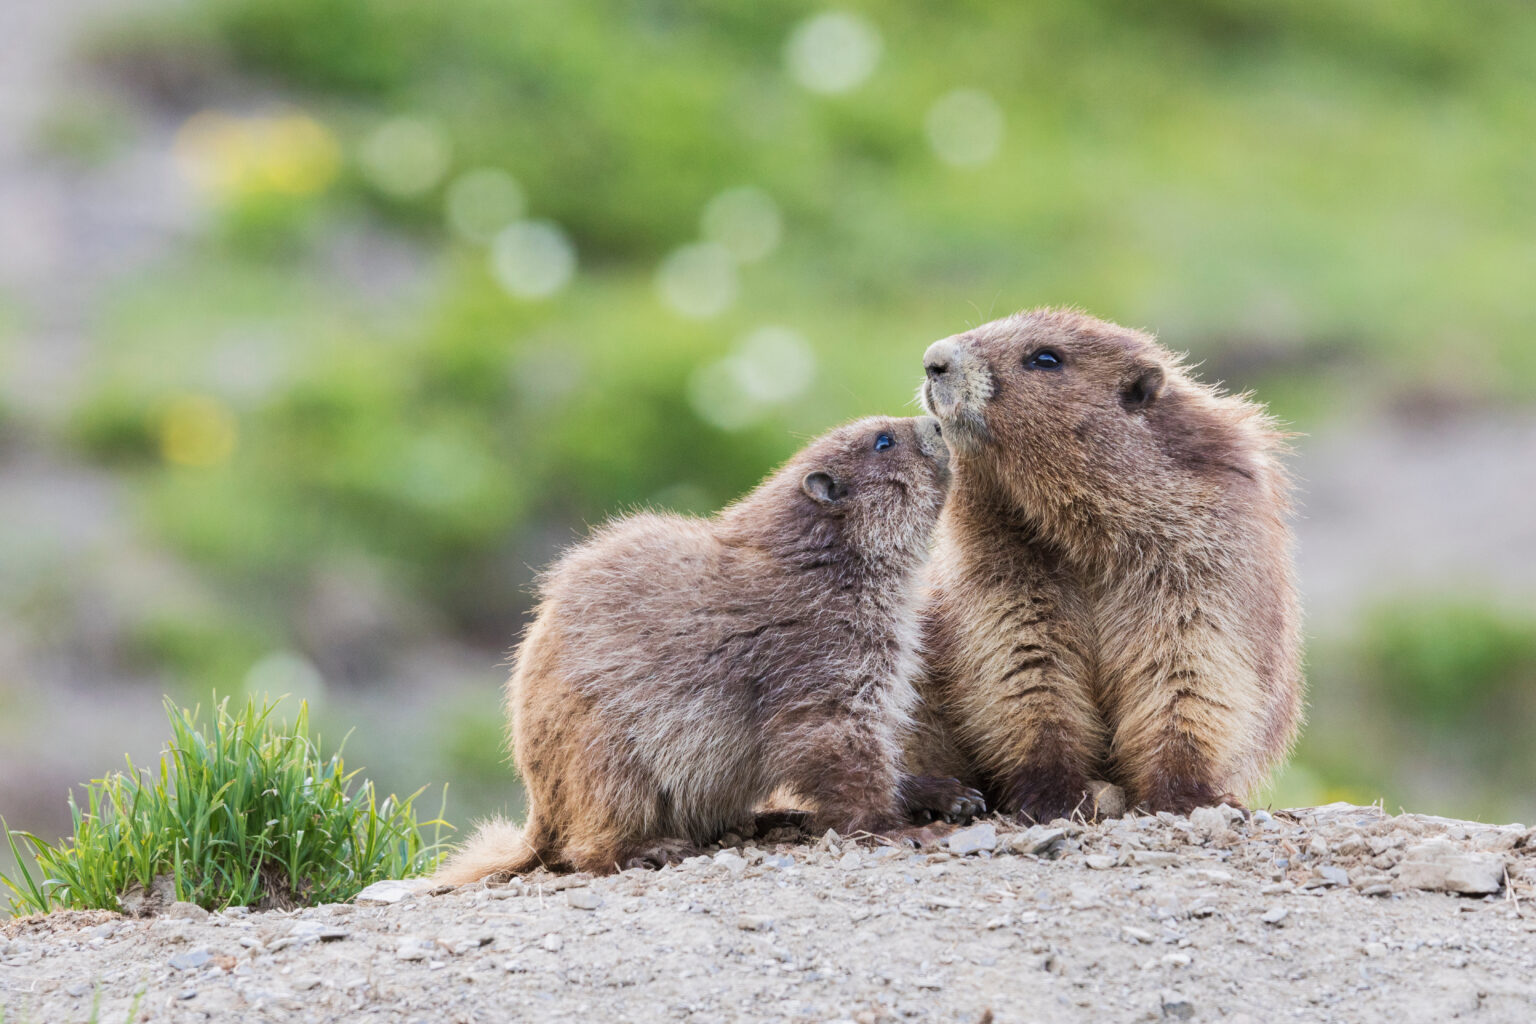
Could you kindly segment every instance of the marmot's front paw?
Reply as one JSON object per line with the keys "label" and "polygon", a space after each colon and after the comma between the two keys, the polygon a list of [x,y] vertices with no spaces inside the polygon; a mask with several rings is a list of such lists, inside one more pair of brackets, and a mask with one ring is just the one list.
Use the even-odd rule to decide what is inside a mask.
{"label": "marmot's front paw", "polygon": [[985,799],[980,792],[953,778],[930,776],[910,776],[903,783],[901,793],[904,811],[911,822],[920,825],[940,819],[950,822],[964,822],[986,811]]}

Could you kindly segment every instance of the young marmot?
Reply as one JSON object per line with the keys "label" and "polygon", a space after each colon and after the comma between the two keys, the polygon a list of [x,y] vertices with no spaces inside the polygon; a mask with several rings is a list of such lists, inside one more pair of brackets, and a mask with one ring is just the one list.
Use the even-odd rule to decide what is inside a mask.
{"label": "young marmot", "polygon": [[438,873],[450,884],[544,867],[599,872],[674,862],[750,817],[756,804],[782,786],[810,805],[815,829],[888,831],[925,812],[957,817],[980,810],[980,795],[951,779],[917,779],[901,771],[901,747],[917,671],[917,580],[948,485],[947,452],[935,419],[866,419],[838,429],[812,443],[746,497],[709,520],[643,513],[609,524],[562,557],[543,577],[538,612],[518,651],[507,694],[515,761],[528,789],[528,820],[521,830],[504,821],[488,822]]}
{"label": "young marmot", "polygon": [[944,722],[949,738],[919,735],[910,763],[938,768],[959,753],[995,808],[1046,821],[1080,807],[1087,781],[1103,772],[1126,787],[1131,804],[1178,812],[1223,800],[1234,804],[1290,748],[1302,715],[1298,601],[1293,574],[1283,436],[1260,406],[1194,381],[1176,358],[1146,335],[1073,312],[1044,310],[1022,313],[937,342],[925,353],[924,405],[939,418],[952,451],[954,484],[937,532],[923,623],[931,670],[919,683],[929,717]]}

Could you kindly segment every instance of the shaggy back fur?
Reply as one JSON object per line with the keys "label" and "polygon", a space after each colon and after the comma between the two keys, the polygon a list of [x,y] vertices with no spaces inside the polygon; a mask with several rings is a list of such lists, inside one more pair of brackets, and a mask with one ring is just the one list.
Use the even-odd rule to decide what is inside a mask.
{"label": "shaggy back fur", "polygon": [[508,691],[513,749],[529,795],[529,819],[522,833],[491,822],[440,874],[453,883],[545,865],[597,872],[674,860],[748,817],[757,803],[781,786],[813,806],[818,827],[879,830],[897,826],[910,790],[900,770],[900,733],[916,695],[916,574],[924,562],[948,482],[947,453],[934,420],[876,418],[847,425],[812,443],[746,497],[709,520],[645,513],[611,522],[564,556],[544,575],[538,615],[518,652]]}

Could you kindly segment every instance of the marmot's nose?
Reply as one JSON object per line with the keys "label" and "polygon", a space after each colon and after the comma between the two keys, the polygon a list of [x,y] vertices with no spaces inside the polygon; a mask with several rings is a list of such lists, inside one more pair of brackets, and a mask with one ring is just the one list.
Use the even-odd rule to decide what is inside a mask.
{"label": "marmot's nose", "polygon": [[955,364],[953,340],[945,338],[931,344],[925,352],[923,358],[923,363],[927,379],[931,382],[938,381],[951,371]]}

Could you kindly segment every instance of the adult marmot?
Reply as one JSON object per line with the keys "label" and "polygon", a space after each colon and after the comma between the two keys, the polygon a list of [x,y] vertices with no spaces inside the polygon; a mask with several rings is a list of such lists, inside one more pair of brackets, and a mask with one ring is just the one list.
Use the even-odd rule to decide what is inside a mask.
{"label": "adult marmot", "polygon": [[515,760],[528,789],[529,813],[522,830],[504,821],[488,822],[438,873],[451,884],[546,866],[597,872],[674,862],[748,817],[757,803],[782,786],[811,806],[814,826],[847,832],[892,830],[920,811],[957,816],[980,810],[980,796],[954,780],[914,779],[901,770],[901,750],[917,662],[917,580],[947,488],[947,451],[934,418],[873,418],[846,425],[813,442],[746,497],[709,520],[643,513],[609,524],[562,557],[543,577],[538,614],[518,650],[507,693]]}
{"label": "adult marmot", "polygon": [[1143,334],[1070,311],[1043,310],[1019,314],[937,342],[925,354],[925,406],[939,418],[952,451],[953,487],[938,528],[924,626],[932,671],[920,682],[929,715],[946,722],[948,737],[919,736],[911,763],[936,766],[959,753],[994,807],[1044,821],[1070,812],[1081,804],[1087,780],[1105,773],[1126,787],[1131,804],[1178,812],[1222,800],[1234,803],[1289,750],[1302,716],[1298,601],[1293,573],[1283,436],[1260,406],[1194,381],[1176,357]]}

